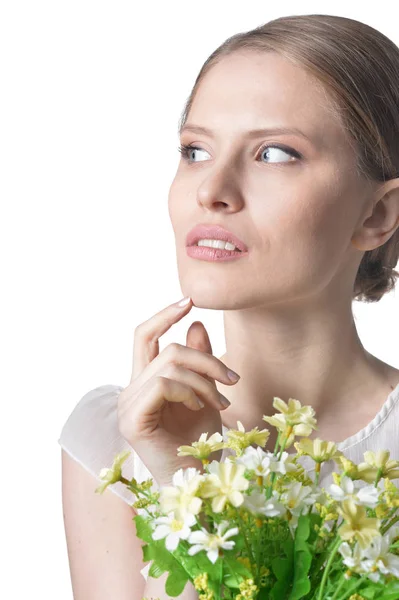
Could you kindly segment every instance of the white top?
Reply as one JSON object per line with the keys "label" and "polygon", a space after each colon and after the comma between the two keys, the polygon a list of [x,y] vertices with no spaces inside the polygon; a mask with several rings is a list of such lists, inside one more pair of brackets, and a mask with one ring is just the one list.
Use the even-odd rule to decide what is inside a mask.
{"label": "white top", "polygon": [[[103,467],[111,467],[116,454],[128,449],[131,453],[122,465],[122,474],[129,480],[134,476],[139,483],[153,476],[134,450],[119,432],[117,414],[117,400],[120,393],[124,388],[120,386],[109,384],[92,389],[81,398],[64,424],[58,442],[69,455],[102,483],[99,473]],[[390,451],[390,458],[399,460],[399,437],[398,433],[399,413],[399,385],[390,393],[382,407],[369,424],[352,436],[337,444],[337,448],[344,453],[346,457],[357,464],[364,461],[363,453],[368,450],[386,449]],[[124,484],[118,482],[107,487],[131,506],[136,501],[136,497]],[[325,487],[333,482],[331,472],[338,469],[333,461],[322,465],[319,484]],[[300,456],[299,461],[309,471],[314,471],[314,462],[309,456]],[[146,580],[151,563],[148,563],[141,571]],[[228,428],[223,425],[222,433],[226,441]],[[229,449],[224,449],[222,459],[233,452]],[[137,509],[138,514],[147,514],[144,509]],[[159,489],[155,479],[152,489]]]}

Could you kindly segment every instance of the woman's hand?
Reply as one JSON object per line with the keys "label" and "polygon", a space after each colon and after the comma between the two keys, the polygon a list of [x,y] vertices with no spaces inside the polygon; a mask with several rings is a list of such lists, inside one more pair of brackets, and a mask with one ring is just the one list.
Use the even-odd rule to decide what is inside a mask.
{"label": "woman's hand", "polygon": [[[229,379],[227,366],[213,355],[209,337],[203,324],[199,321],[193,322],[187,333],[186,346],[175,343],[169,344],[160,354],[158,340],[173,324],[177,322],[191,310],[192,300],[184,307],[172,304],[135,328],[134,338],[132,381],[120,394],[118,400],[118,423],[120,432],[137,453],[159,485],[170,485],[173,475],[178,469],[193,466],[201,470],[201,461],[192,457],[177,457],[178,446],[189,445],[198,440],[201,434],[207,432],[209,437],[216,432],[222,433],[222,423],[220,413],[230,402],[217,391],[215,380],[232,385],[237,382]],[[220,460],[222,451],[211,456]],[[219,401],[223,398],[228,402],[225,406]],[[204,407],[200,408],[199,401],[204,402]]]}

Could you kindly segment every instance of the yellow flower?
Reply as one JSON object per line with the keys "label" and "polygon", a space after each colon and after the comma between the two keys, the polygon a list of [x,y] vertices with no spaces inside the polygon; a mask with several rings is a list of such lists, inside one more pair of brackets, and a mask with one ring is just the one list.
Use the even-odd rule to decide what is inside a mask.
{"label": "yellow flower", "polygon": [[147,498],[140,498],[131,505],[135,508],[141,508],[143,509],[148,507],[152,503],[151,499]]}
{"label": "yellow flower", "polygon": [[318,438],[311,440],[307,438],[295,443],[294,445],[298,453],[311,456],[314,461],[318,463],[326,462],[336,456],[342,454],[342,452],[338,451],[336,444],[329,441],[323,441]]}
{"label": "yellow flower", "polygon": [[160,492],[160,499],[159,497],[161,511],[168,513],[173,510],[177,519],[184,520],[188,513],[195,515],[199,513],[202,505],[202,499],[196,496],[204,475],[200,473],[197,469],[190,467],[184,470],[180,469],[173,475],[172,486],[162,486]]}
{"label": "yellow flower", "polygon": [[[313,485],[314,481],[309,477],[303,466],[296,462],[297,456],[299,455],[294,455],[292,459],[289,459],[294,468],[296,469],[292,470],[291,469],[284,475],[280,475],[274,484],[274,489],[281,493],[285,491],[286,485],[294,481],[300,482],[304,485]],[[286,462],[287,464],[288,458]]]}
{"label": "yellow flower", "polygon": [[334,510],[336,510],[337,504],[335,501],[324,504],[317,502],[313,505],[324,521],[333,520],[337,520],[339,516]]}
{"label": "yellow flower", "polygon": [[349,540],[356,539],[362,549],[368,548],[373,538],[381,535],[379,528],[381,524],[381,520],[374,518],[368,518],[366,515],[366,510],[364,506],[355,504],[352,500],[344,500],[342,503],[342,508],[337,509],[339,513],[343,518],[345,522],[338,530],[338,533],[343,540]]}
{"label": "yellow flower", "polygon": [[338,465],[343,471],[340,475],[333,473],[334,480],[337,485],[339,485],[340,478],[344,475],[349,477],[354,480],[360,479],[358,472],[358,468],[356,464],[347,458],[342,454],[332,458]]}
{"label": "yellow flower", "polygon": [[384,484],[385,492],[383,492],[383,496],[386,503],[389,508],[399,507],[399,489],[392,483],[388,477],[384,477]]}
{"label": "yellow flower", "polygon": [[190,455],[201,460],[207,459],[210,454],[224,448],[225,446],[222,435],[220,433],[216,432],[207,440],[208,433],[202,433],[198,441],[194,442],[191,446],[184,445],[179,447],[177,455],[180,456],[188,456]]}
{"label": "yellow flower", "polygon": [[207,591],[208,589],[208,573],[204,572],[196,576],[193,580],[194,586],[197,591]]}
{"label": "yellow flower", "polygon": [[248,432],[246,432],[244,427],[240,421],[237,421],[238,430],[230,429],[227,433],[228,442],[226,442],[226,446],[235,450],[238,456],[242,455],[243,450],[252,444],[256,444],[259,446],[264,447],[271,433],[266,429],[259,431],[257,426]]}
{"label": "yellow flower", "polygon": [[377,476],[378,471],[381,470],[381,477],[387,477],[390,479],[395,479],[399,477],[399,461],[395,460],[389,459],[390,451],[386,450],[380,450],[376,452],[370,451],[364,452],[365,462],[360,463],[358,466],[358,473],[363,480],[373,484]]}
{"label": "yellow flower", "polygon": [[235,507],[239,506],[245,501],[241,491],[248,489],[249,482],[244,476],[246,469],[245,465],[239,464],[234,464],[229,461],[221,463],[214,461],[208,466],[209,474],[205,475],[201,486],[200,493],[203,498],[213,498],[212,503],[212,509],[215,513],[219,513],[223,511],[227,500]]}
{"label": "yellow flower", "polygon": [[239,588],[241,593],[236,596],[237,599],[244,600],[249,600],[254,598],[257,591],[258,591],[258,587],[254,583],[253,579],[246,579],[239,584]]}
{"label": "yellow flower", "polygon": [[128,457],[130,455],[130,451],[126,450],[126,451],[119,453],[115,458],[113,464],[111,468],[102,468],[99,474],[100,478],[106,482],[101,485],[95,489],[95,493],[98,493],[102,494],[108,485],[111,485],[121,480],[121,467],[123,463]]}
{"label": "yellow flower", "polygon": [[252,565],[248,557],[244,557],[241,556],[237,557],[237,559],[240,563],[244,565],[248,570],[252,572]]}
{"label": "yellow flower", "polygon": [[315,411],[311,406],[306,406],[302,407],[301,403],[297,400],[292,398],[289,399],[288,405],[280,398],[274,396],[273,407],[280,411],[281,414],[276,414],[271,417],[265,416],[262,417],[265,421],[277,428],[287,439],[285,447],[289,447],[292,443],[295,436],[301,436],[305,437],[311,434],[312,429],[316,429],[316,425],[317,421],[314,417]]}
{"label": "yellow flower", "polygon": [[377,518],[382,519],[383,519],[390,515],[391,509],[388,505],[382,504],[378,504],[374,509]]}

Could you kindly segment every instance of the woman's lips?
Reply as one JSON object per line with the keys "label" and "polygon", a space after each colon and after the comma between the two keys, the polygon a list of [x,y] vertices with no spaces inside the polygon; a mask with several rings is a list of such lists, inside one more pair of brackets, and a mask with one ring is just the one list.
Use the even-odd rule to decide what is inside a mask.
{"label": "woman's lips", "polygon": [[224,261],[235,260],[240,257],[247,256],[248,252],[232,251],[227,250],[218,248],[214,248],[206,246],[200,246],[194,245],[192,246],[187,246],[186,249],[188,256],[202,260],[207,261]]}
{"label": "woman's lips", "polygon": [[211,225],[201,224],[194,227],[187,236],[186,241],[186,245],[191,247],[192,246],[202,239],[216,239],[231,243],[244,253],[248,251],[247,246],[236,235],[219,225]]}

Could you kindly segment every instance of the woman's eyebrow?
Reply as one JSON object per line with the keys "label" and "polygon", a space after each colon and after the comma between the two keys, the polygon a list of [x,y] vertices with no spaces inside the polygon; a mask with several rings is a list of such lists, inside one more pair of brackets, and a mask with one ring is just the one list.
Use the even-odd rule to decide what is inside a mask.
{"label": "woman's eyebrow", "polygon": [[[295,127],[275,127],[271,128],[267,128],[257,129],[247,131],[244,135],[247,137],[259,137],[267,135],[286,134],[296,134],[304,138],[313,144],[314,140],[310,139],[304,132]],[[185,130],[190,131],[196,133],[201,133],[213,138],[213,134],[212,130],[205,127],[189,123],[187,123],[180,129],[179,134],[181,135]]]}

